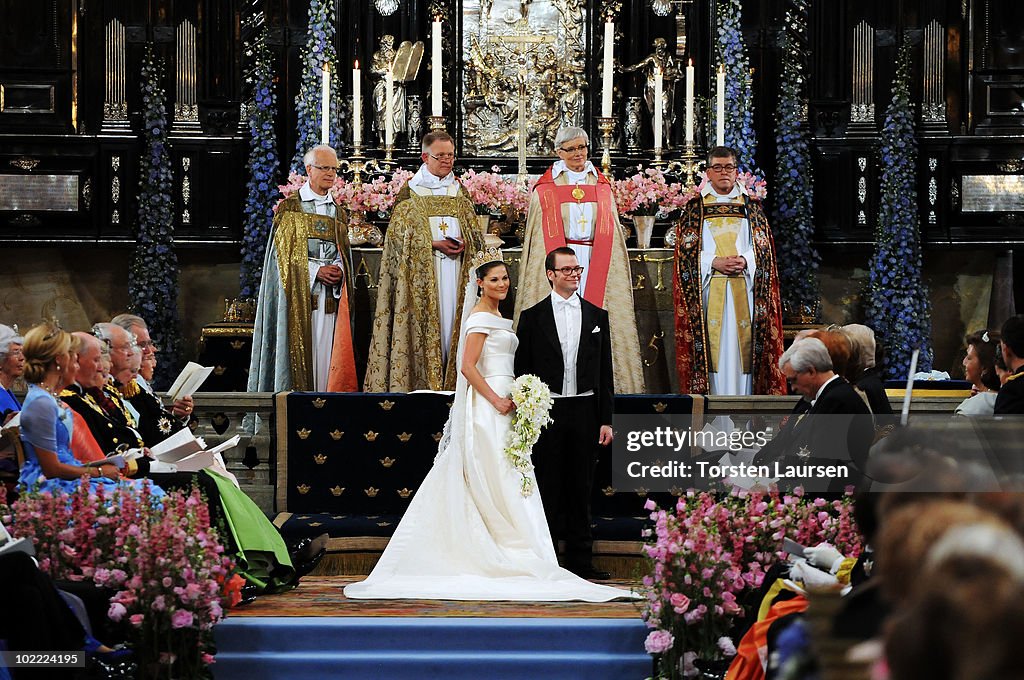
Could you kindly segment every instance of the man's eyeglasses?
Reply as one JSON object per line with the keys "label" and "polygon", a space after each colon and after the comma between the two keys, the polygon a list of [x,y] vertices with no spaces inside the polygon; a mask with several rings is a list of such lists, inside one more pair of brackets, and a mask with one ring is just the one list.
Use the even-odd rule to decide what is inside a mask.
{"label": "man's eyeglasses", "polygon": [[709,166],[709,169],[718,172],[732,172],[737,170],[737,166],[733,164],[716,164]]}
{"label": "man's eyeglasses", "polygon": [[584,270],[584,266],[578,266],[574,267],[566,266],[552,270],[555,271],[560,272],[563,276],[568,277],[574,275],[578,276],[582,274]]}
{"label": "man's eyeglasses", "polygon": [[310,167],[317,169],[324,172],[332,172],[336,173],[340,172],[340,167],[336,166],[324,165],[311,165]]}
{"label": "man's eyeglasses", "polygon": [[146,341],[140,342],[136,341],[137,347],[144,351],[151,348],[155,352],[159,352],[159,348],[151,339]]}
{"label": "man's eyeglasses", "polygon": [[428,156],[436,160],[441,161],[445,161],[452,160],[456,157],[454,153],[449,153],[433,154],[429,152],[426,152]]}
{"label": "man's eyeglasses", "polygon": [[581,151],[585,151],[589,148],[587,144],[581,144],[576,146],[570,147],[558,147],[561,151],[568,154],[572,154]]}

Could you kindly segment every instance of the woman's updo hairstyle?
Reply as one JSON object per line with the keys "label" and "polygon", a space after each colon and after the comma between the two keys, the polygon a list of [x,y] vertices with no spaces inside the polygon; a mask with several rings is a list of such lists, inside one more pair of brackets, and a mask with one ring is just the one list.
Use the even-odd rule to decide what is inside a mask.
{"label": "woman's updo hairstyle", "polygon": [[506,266],[503,260],[492,260],[494,261],[487,262],[483,264],[476,269],[476,276],[477,280],[483,280],[491,270],[498,266]]}
{"label": "woman's updo hairstyle", "polygon": [[74,337],[51,322],[44,322],[34,327],[26,333],[22,350],[25,360],[25,367],[24,378],[27,383],[38,383],[44,378],[48,369],[58,357],[69,354],[74,348]]}

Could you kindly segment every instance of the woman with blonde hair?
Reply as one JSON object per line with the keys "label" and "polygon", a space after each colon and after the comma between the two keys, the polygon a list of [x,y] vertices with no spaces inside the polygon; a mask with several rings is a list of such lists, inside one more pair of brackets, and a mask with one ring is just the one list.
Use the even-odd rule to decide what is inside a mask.
{"label": "woman with blonde hair", "polygon": [[[20,483],[30,488],[38,485],[41,491],[72,492],[77,488],[82,477],[88,477],[93,485],[113,487],[119,484],[142,484],[138,482],[123,480],[116,465],[111,463],[94,466],[80,466],[72,454],[70,446],[73,421],[70,410],[60,402],[57,396],[74,378],[77,371],[78,340],[54,324],[46,322],[31,329],[25,336],[23,351],[25,358],[24,379],[29,385],[21,413],[21,438],[24,444],[25,460],[20,476]],[[153,495],[162,496],[164,491],[154,486]]]}

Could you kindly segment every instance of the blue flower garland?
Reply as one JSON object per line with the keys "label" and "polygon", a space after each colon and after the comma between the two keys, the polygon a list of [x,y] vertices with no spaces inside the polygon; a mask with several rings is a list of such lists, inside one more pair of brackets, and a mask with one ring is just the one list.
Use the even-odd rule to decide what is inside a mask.
{"label": "blue flower garland", "polygon": [[809,0],[789,0],[780,48],[782,62],[780,90],[776,118],[778,122],[775,137],[778,152],[776,161],[773,227],[778,254],[778,268],[783,304],[789,318],[816,321],[820,318],[820,290],[817,274],[821,257],[813,244],[814,231],[812,198],[813,192],[812,160],[809,148],[810,133],[804,118],[805,87],[807,68],[807,28]]}
{"label": "blue flower garland", "polygon": [[[741,29],[741,0],[718,0],[716,16],[718,39],[715,46],[716,67],[715,78],[717,78],[717,64],[725,64],[725,145],[734,149],[739,153],[738,164],[741,172],[748,171],[759,177],[765,176],[756,163],[756,136],[753,120],[753,93],[749,62]],[[712,124],[708,131],[708,147],[714,147],[717,105],[712,108]]]}
{"label": "blue flower garland", "polygon": [[910,67],[910,43],[905,38],[899,50],[892,101],[886,112],[881,138],[880,202],[876,230],[876,247],[870,262],[867,317],[866,323],[874,329],[886,352],[886,374],[891,379],[906,379],[913,348],[921,349],[918,371],[930,371],[932,359],[929,293],[922,279],[922,262],[916,181],[917,173],[917,154],[912,106],[909,93]]}
{"label": "blue flower garland", "polygon": [[148,44],[142,63],[143,138],[145,145],[139,168],[138,222],[134,257],[129,272],[129,293],[132,310],[146,320],[153,342],[162,349],[153,382],[158,387],[167,387],[179,368],[181,342],[178,309],[178,262],[173,248],[174,226],[172,194],[173,180],[167,144],[166,93],[164,87],[164,60],[155,55],[153,45]]}
{"label": "blue flower garland", "polygon": [[264,25],[246,52],[253,60],[245,80],[251,88],[252,99],[248,108],[248,124],[251,137],[248,164],[247,198],[244,207],[244,216],[240,274],[240,297],[245,298],[256,298],[261,280],[265,250],[273,219],[273,203],[271,197],[276,189],[279,166],[274,120],[277,99],[273,81],[272,55],[267,45],[268,27]]}
{"label": "blue flower garland", "polygon": [[331,100],[329,130],[329,144],[336,149],[341,148],[343,137],[340,88],[339,66],[334,45],[335,25],[334,3],[329,0],[310,0],[309,19],[306,44],[301,58],[303,70],[299,92],[295,101],[297,124],[296,150],[291,163],[291,170],[300,174],[306,174],[302,158],[309,148],[320,143],[321,124],[322,70],[325,63],[330,63]]}

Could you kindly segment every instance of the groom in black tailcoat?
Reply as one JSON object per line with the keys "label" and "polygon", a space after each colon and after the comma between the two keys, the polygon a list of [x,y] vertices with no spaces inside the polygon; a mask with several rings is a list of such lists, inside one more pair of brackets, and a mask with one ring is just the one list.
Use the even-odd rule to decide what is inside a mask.
{"label": "groom in black tailcoat", "polygon": [[546,275],[552,288],[552,294],[520,314],[517,330],[519,342],[515,357],[515,375],[535,374],[548,385],[555,399],[551,414],[554,422],[542,432],[532,454],[539,490],[556,550],[560,526],[565,543],[564,566],[583,578],[606,579],[610,575],[593,568],[590,499],[598,454],[612,442],[612,411],[614,391],[608,313],[577,295],[582,271],[573,249],[561,246],[548,253],[545,263]]}

